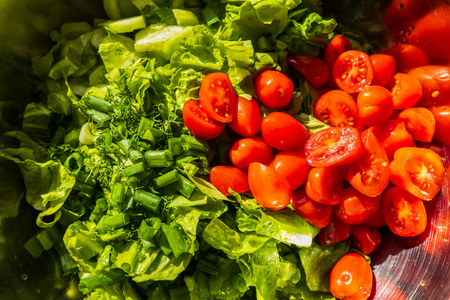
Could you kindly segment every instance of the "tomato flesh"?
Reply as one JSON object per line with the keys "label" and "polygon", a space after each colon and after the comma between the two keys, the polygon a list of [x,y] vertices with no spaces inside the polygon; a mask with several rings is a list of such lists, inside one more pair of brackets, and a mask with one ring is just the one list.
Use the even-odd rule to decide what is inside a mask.
{"label": "tomato flesh", "polygon": [[333,76],[339,88],[350,94],[362,91],[370,85],[373,79],[373,66],[369,56],[365,53],[354,50],[349,50],[340,55],[335,62],[333,69]]}
{"label": "tomato flesh", "polygon": [[392,96],[393,103],[396,110],[400,109],[404,109],[416,105],[421,98],[423,93],[421,84],[418,80],[409,74],[397,73],[394,77],[390,88]]}
{"label": "tomato flesh", "polygon": [[408,75],[412,76],[417,79],[420,84],[422,91],[422,98],[417,102],[417,106],[421,106],[426,107],[446,105],[450,103],[450,66],[427,65],[429,66],[418,67],[408,72]]}
{"label": "tomato flesh", "polygon": [[371,127],[372,131],[381,145],[382,145],[385,150],[388,157],[392,157],[397,149],[404,147],[411,147],[413,144],[413,139],[410,133],[406,129],[404,123],[400,120],[395,119],[391,119],[378,125]]}
{"label": "tomato flesh", "polygon": [[420,107],[412,107],[401,111],[397,117],[397,119],[402,120],[405,125],[406,130],[411,134],[414,140],[428,143],[432,141],[435,133],[436,125],[435,118],[431,111],[426,108]]}
{"label": "tomato flesh", "polygon": [[[331,73],[335,63],[338,57],[343,53],[349,50],[353,50],[351,44],[347,38],[343,34],[339,34],[334,37],[327,46],[324,55],[324,61],[328,66]],[[328,86],[333,88],[338,86],[337,85],[334,79],[330,73],[330,77],[327,83]]]}

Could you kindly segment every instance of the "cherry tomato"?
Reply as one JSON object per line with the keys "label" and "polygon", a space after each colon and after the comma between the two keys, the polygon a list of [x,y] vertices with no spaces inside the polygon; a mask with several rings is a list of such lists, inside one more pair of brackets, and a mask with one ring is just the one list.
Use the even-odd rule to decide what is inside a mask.
{"label": "cherry tomato", "polygon": [[354,50],[349,50],[340,55],[335,62],[333,69],[333,76],[339,88],[350,94],[362,91],[370,85],[373,79],[373,67],[369,56],[362,52]]}
{"label": "cherry tomato", "polygon": [[381,243],[381,235],[376,227],[372,227],[365,225],[355,225],[352,229],[351,237],[354,247],[358,250],[367,255],[371,254]]}
{"label": "cherry tomato", "polygon": [[255,162],[266,163],[272,158],[273,148],[266,143],[262,137],[259,136],[255,137],[244,138],[239,140],[234,143],[229,152],[229,157],[234,166],[243,169],[247,169],[250,163]]}
{"label": "cherry tomato", "polygon": [[372,227],[382,227],[387,226],[381,206],[380,206],[379,210],[374,215],[364,222],[364,224],[365,224]]}
{"label": "cherry tomato", "polygon": [[353,187],[362,193],[370,197],[374,197],[379,195],[384,191],[388,184],[390,171],[389,166],[389,159],[384,149],[373,133],[371,128],[364,131],[361,135],[363,154],[357,161],[349,166],[347,175],[347,179]]}
{"label": "cherry tomato", "polygon": [[265,141],[271,146],[279,150],[289,151],[302,148],[309,137],[309,131],[297,120],[289,114],[282,112],[272,112],[263,119],[261,126],[261,133]]}
{"label": "cherry tomato", "polygon": [[433,138],[436,126],[435,118],[431,111],[426,108],[420,107],[413,107],[402,110],[396,118],[400,120],[405,124],[406,129],[412,136],[414,140],[418,141],[427,142],[431,142]]}
{"label": "cherry tomato", "polygon": [[342,195],[343,187],[343,178],[341,173],[339,169],[334,167],[327,167],[325,168],[313,168],[309,171],[307,180],[305,186],[306,193],[311,200],[321,203],[329,205],[334,205],[339,204]]}
{"label": "cherry tomato", "polygon": [[422,97],[422,87],[419,81],[409,74],[397,73],[394,78],[390,87],[394,105],[394,109],[403,109],[414,106]]}
{"label": "cherry tomato", "polygon": [[436,123],[435,128],[434,138],[438,141],[445,144],[450,144],[450,106],[445,105],[443,106],[437,106],[429,107],[429,109],[433,115]]}
{"label": "cherry tomato", "polygon": [[300,216],[310,223],[319,228],[323,228],[329,224],[333,210],[333,206],[319,203],[312,200],[308,198],[304,189],[298,189],[292,193],[292,197],[291,204],[292,206]]}
{"label": "cherry tomato", "polygon": [[279,210],[286,207],[290,202],[292,195],[289,183],[284,177],[273,169],[263,164],[255,162],[250,164],[248,171],[250,189],[257,202],[264,207],[273,210]]}
{"label": "cherry tomato", "polygon": [[426,210],[423,201],[419,198],[397,186],[394,186],[385,191],[382,198],[382,208],[385,219],[390,229],[394,234],[405,237],[420,235],[426,229],[427,219]]}
{"label": "cherry tomato", "polygon": [[[343,53],[349,50],[353,50],[351,44],[347,38],[344,35],[340,34],[334,37],[330,42],[327,47],[324,54],[324,61],[327,65],[331,73],[335,63],[338,57]],[[332,75],[330,73],[330,77],[327,83],[328,86],[333,88],[338,86],[337,85]]]}
{"label": "cherry tomato", "polygon": [[238,103],[236,116],[233,119],[228,125],[234,132],[242,136],[247,137],[254,136],[260,132],[262,118],[260,108],[256,100],[252,98],[253,99],[247,99],[243,97],[238,97]]}
{"label": "cherry tomato", "polygon": [[378,140],[385,150],[388,157],[392,157],[397,149],[404,147],[409,147],[413,145],[413,139],[410,133],[406,129],[404,123],[400,120],[392,119],[372,127],[372,131]]}
{"label": "cherry tomato", "polygon": [[336,264],[331,271],[330,276],[330,291],[334,297],[339,299],[354,300],[364,300],[368,299],[372,291],[373,277],[372,269],[367,261],[360,254],[354,253],[349,253],[342,257]]}
{"label": "cherry tomato", "polygon": [[421,99],[417,102],[417,106],[421,106],[426,107],[435,106],[446,105],[450,103],[450,66],[435,66],[432,65],[415,68],[407,73],[412,76],[418,80],[421,86],[423,95]]}
{"label": "cherry tomato", "polygon": [[378,53],[379,54],[374,54],[370,56],[372,63],[374,71],[374,75],[372,85],[377,85],[385,87],[388,87],[392,81],[395,74],[396,69],[396,65],[394,57],[388,54]]}
{"label": "cherry tomato", "polygon": [[278,153],[270,163],[270,167],[274,168],[277,172],[284,176],[289,183],[292,191],[298,189],[306,180],[310,167],[306,160],[306,157],[303,149],[297,149],[299,150],[287,151],[282,151]]}
{"label": "cherry tomato", "polygon": [[288,77],[282,73],[277,71],[271,70],[267,70],[260,73],[257,77],[254,82],[255,90],[257,96],[260,101],[266,106],[270,108],[280,108],[285,106],[289,104],[292,98],[294,87],[292,80]]}
{"label": "cherry tomato", "polygon": [[306,55],[292,55],[287,58],[288,62],[306,78],[314,87],[318,89],[322,87],[329,80],[330,76],[330,70],[327,64],[322,60],[314,56]]}
{"label": "cherry tomato", "polygon": [[445,169],[440,156],[431,150],[422,148],[412,147],[405,147],[396,151],[390,165],[391,176],[390,177],[391,182],[409,192],[419,198],[425,200],[432,200],[440,190],[443,184],[445,177]]}
{"label": "cherry tomato", "polygon": [[189,100],[184,103],[182,114],[183,112],[183,120],[190,132],[195,136],[201,139],[213,139],[219,136],[224,130],[225,124],[216,121],[210,118],[202,108],[199,101],[193,100]]}
{"label": "cherry tomato", "polygon": [[390,47],[384,50],[383,53],[393,56],[395,60],[396,64],[396,72],[401,73],[406,73],[410,70],[417,67],[428,65],[430,64],[430,60],[423,49],[415,45],[407,44],[399,44]]}
{"label": "cherry tomato", "polygon": [[381,196],[369,197],[361,193],[351,186],[343,190],[341,199],[339,205],[335,206],[334,213],[343,221],[351,225],[361,224],[363,223],[377,212],[380,206]]}
{"label": "cherry tomato", "polygon": [[312,166],[317,167],[337,166],[351,163],[357,160],[362,154],[362,148],[360,135],[357,129],[350,127],[332,127],[317,132],[309,138],[305,145],[305,151],[308,163]]}
{"label": "cherry tomato", "polygon": [[351,96],[345,92],[340,90],[332,90],[320,96],[315,105],[314,112],[315,117],[321,121],[333,127],[353,127],[360,131],[364,128],[358,113],[358,108],[355,102]]}
{"label": "cherry tomato", "polygon": [[213,119],[217,121],[227,123],[231,121],[236,114],[237,106],[237,100],[233,86],[228,76],[224,73],[210,73],[203,78],[199,93],[200,102],[205,112]]}
{"label": "cherry tomato", "polygon": [[250,190],[248,179],[248,175],[247,171],[242,170],[232,166],[216,166],[211,169],[210,174],[210,182],[221,192],[226,196],[232,195],[228,191],[230,187],[234,192],[241,193],[245,192]]}
{"label": "cherry tomato", "polygon": [[381,86],[371,85],[364,90],[359,93],[357,99],[357,104],[360,117],[364,125],[368,126],[372,126],[384,121],[386,121],[391,117],[393,110],[394,105],[392,96],[389,90]]}
{"label": "cherry tomato", "polygon": [[333,244],[347,239],[350,235],[352,228],[352,226],[344,222],[340,219],[334,214],[332,214],[330,221],[327,226],[321,229],[319,233],[316,238],[318,244],[323,246]]}

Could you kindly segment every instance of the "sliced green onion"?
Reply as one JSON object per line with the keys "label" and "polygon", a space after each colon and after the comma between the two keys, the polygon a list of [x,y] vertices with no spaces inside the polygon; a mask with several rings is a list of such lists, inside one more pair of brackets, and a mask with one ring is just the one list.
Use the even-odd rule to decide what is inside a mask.
{"label": "sliced green onion", "polygon": [[49,147],[54,147],[59,145],[64,142],[64,137],[66,134],[66,129],[63,127],[59,126],[56,131],[50,143]]}
{"label": "sliced green onion", "polygon": [[81,292],[87,294],[91,292],[95,289],[107,284],[110,285],[122,281],[125,277],[125,272],[120,269],[115,268],[110,270],[103,273],[94,274],[87,277],[81,279],[78,286]]}
{"label": "sliced green onion", "polygon": [[167,239],[167,241],[175,257],[177,257],[183,253],[187,252],[188,251],[188,247],[185,242],[183,238],[182,234],[180,230],[165,224],[161,224],[161,229],[163,233]]}
{"label": "sliced green onion", "polygon": [[144,171],[145,171],[146,167],[145,168],[144,162],[139,162],[139,163],[129,166],[125,169],[125,174],[127,177],[135,175],[140,173]]}
{"label": "sliced green onion", "polygon": [[144,220],[142,220],[141,224],[138,230],[139,237],[144,240],[149,241],[154,237],[161,227],[161,221],[158,217],[154,217],[152,218],[148,218]]}
{"label": "sliced green onion", "polygon": [[172,170],[154,179],[154,185],[156,189],[166,186],[172,183],[177,182],[179,178],[179,174],[177,170],[175,169]]}
{"label": "sliced green onion", "polygon": [[186,135],[184,135],[182,136],[183,140],[183,144],[187,149],[199,151],[205,153],[206,153],[209,151],[209,147],[207,143],[205,141],[201,140],[198,139],[192,136]]}
{"label": "sliced green onion", "polygon": [[77,175],[81,169],[83,165],[83,158],[80,153],[74,152],[76,153],[73,153],[65,160],[64,165],[71,173]]}
{"label": "sliced green onion", "polygon": [[202,10],[202,15],[208,27],[210,27],[215,24],[218,23],[220,23],[220,20],[212,6],[208,4]]}
{"label": "sliced green onion", "polygon": [[40,256],[45,250],[40,242],[37,238],[38,237],[34,236],[28,240],[25,244],[24,247],[32,256],[36,258]]}
{"label": "sliced green onion", "polygon": [[136,201],[148,209],[155,212],[159,212],[159,205],[162,199],[162,198],[152,193],[141,190],[137,190],[135,193],[134,198]]}
{"label": "sliced green onion", "polygon": [[133,150],[129,151],[128,155],[130,159],[133,163],[136,163],[144,161],[144,156],[140,151],[136,150]]}
{"label": "sliced green onion", "polygon": [[110,116],[106,114],[96,110],[92,109],[87,109],[85,112],[87,116],[88,116],[96,122],[99,123],[103,123],[108,121],[112,118]]}
{"label": "sliced green onion", "polygon": [[118,145],[122,150],[125,154],[128,154],[128,152],[131,146],[131,142],[127,139],[124,139],[120,141],[119,140]]}
{"label": "sliced green onion", "polygon": [[105,113],[107,113],[111,111],[113,106],[112,107],[112,103],[106,101],[92,95],[86,95],[83,99],[86,105],[91,108],[98,111]]}
{"label": "sliced green onion", "polygon": [[111,215],[104,215],[100,220],[98,224],[96,225],[95,230],[101,233],[104,233],[109,231],[113,231],[119,228],[126,226],[130,221],[129,215],[124,213],[117,213],[119,214]]}
{"label": "sliced green onion", "polygon": [[202,299],[210,299],[210,289],[209,280],[210,282],[209,276],[205,273],[198,270],[197,271],[195,277],[196,277],[197,285],[199,293],[199,298]]}
{"label": "sliced green onion", "polygon": [[173,157],[172,153],[168,150],[150,150],[146,152],[145,153],[145,158],[148,166],[151,167],[168,167],[172,165],[173,163]]}
{"label": "sliced green onion", "polygon": [[194,183],[193,183],[188,179],[180,174],[179,173],[178,180],[169,185],[174,188],[178,191],[184,196],[188,198],[190,198],[196,187]]}
{"label": "sliced green onion", "polygon": [[169,138],[168,141],[168,148],[171,153],[172,151],[173,156],[180,155],[183,151],[182,144],[182,140],[180,137],[177,137],[173,138]]}
{"label": "sliced green onion", "polygon": [[220,270],[216,265],[206,259],[200,258],[197,263],[196,268],[198,270],[210,275],[218,275]]}
{"label": "sliced green onion", "polygon": [[190,298],[190,294],[188,289],[187,286],[183,286],[181,287],[173,288],[169,290],[168,289],[169,295],[171,300],[189,300]]}
{"label": "sliced green onion", "polygon": [[127,186],[123,184],[119,183],[116,183],[111,185],[111,201],[114,203],[124,203],[126,190],[127,190]]}

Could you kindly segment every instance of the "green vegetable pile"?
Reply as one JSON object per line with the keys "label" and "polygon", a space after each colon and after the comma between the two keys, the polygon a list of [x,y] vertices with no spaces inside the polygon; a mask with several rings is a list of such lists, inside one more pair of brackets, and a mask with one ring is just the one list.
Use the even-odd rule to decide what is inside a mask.
{"label": "green vegetable pile", "polygon": [[[228,199],[208,182],[207,177],[211,163],[222,159],[228,141],[225,137],[211,145],[192,136],[183,124],[180,110],[186,100],[196,99],[202,78],[210,72],[224,72],[228,74],[238,94],[248,97],[254,95],[252,78],[260,69],[286,70],[286,53],[319,55],[335,32],[336,22],[332,19],[322,19],[319,7],[309,1],[293,0],[254,0],[240,1],[192,0],[132,0],[126,1],[104,0],[105,11],[111,20],[95,19],[92,24],[82,22],[65,24],[50,37],[56,44],[47,54],[32,61],[35,74],[41,78],[40,101],[29,103],[24,111],[22,130],[6,133],[20,142],[20,147],[0,150],[0,158],[19,165],[26,189],[25,200],[39,212],[36,223],[43,230],[24,245],[35,258],[46,250],[57,250],[65,276],[79,276],[79,291],[91,299],[334,299],[329,292],[327,275],[336,261],[351,249],[348,241],[322,247],[312,242],[319,229],[306,222],[291,208],[275,212],[262,209],[250,195],[235,193]],[[299,79],[297,83],[295,106],[288,108],[294,113],[309,112],[311,87]],[[300,118],[315,128],[314,118],[304,113]]]}

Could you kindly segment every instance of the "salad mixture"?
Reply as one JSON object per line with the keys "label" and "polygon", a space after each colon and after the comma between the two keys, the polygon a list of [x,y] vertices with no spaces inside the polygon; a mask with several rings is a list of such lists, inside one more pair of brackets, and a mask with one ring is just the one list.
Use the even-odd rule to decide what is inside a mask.
{"label": "salad mixture", "polygon": [[[64,276],[77,278],[77,292],[91,299],[369,299],[373,286],[369,255],[382,243],[378,227],[386,226],[400,237],[420,236],[427,227],[427,205],[440,191],[446,174],[437,142],[448,143],[446,101],[450,68],[438,65],[437,54],[414,40],[422,27],[396,41],[400,43],[375,54],[371,44],[360,33],[323,16],[321,5],[315,1],[275,0],[217,1],[211,0],[103,0],[107,19],[94,19],[92,23],[82,22],[67,23],[50,35],[55,44],[47,54],[32,59],[34,74],[40,78],[39,99],[25,106],[21,130],[5,133],[19,142],[17,148],[0,149],[1,161],[17,163],[26,188],[25,200],[39,212],[36,223],[42,230],[23,245],[34,258],[49,250],[58,252]],[[396,31],[410,24],[406,21],[390,24],[389,20],[402,18],[399,10],[418,11],[419,4],[400,5],[395,0],[386,13],[388,30]]]}

